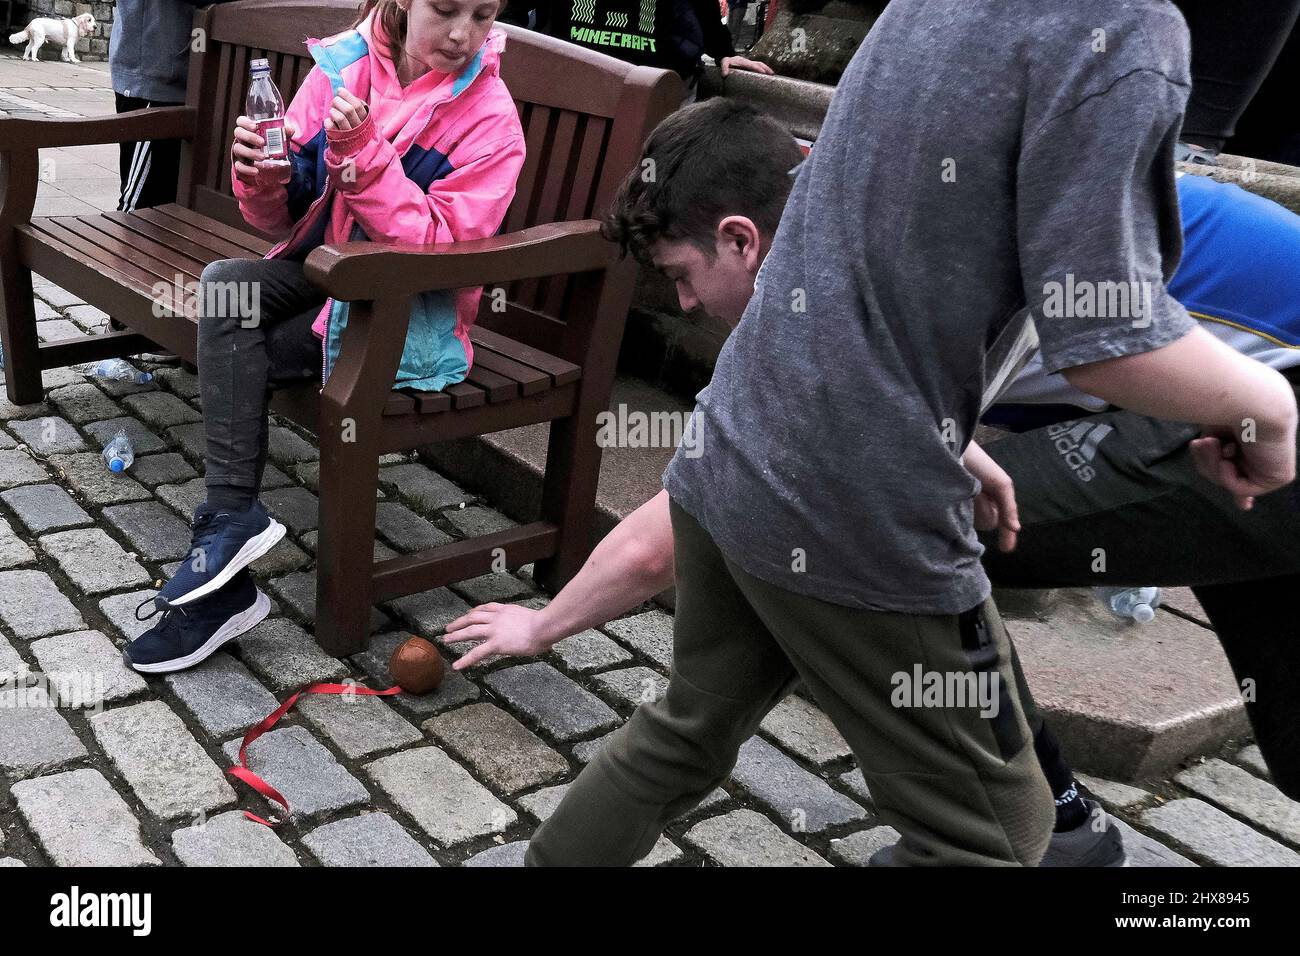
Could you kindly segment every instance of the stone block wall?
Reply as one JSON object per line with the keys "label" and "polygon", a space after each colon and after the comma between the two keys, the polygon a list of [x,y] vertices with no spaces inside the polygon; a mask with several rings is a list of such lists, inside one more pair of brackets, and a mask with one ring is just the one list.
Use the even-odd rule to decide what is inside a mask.
{"label": "stone block wall", "polygon": [[[66,17],[70,18],[89,12],[96,18],[95,30],[90,36],[79,38],[75,47],[78,58],[88,60],[107,60],[110,35],[115,13],[115,2],[76,2],[72,0],[29,0],[29,20],[39,16]],[[52,51],[52,46],[48,42],[41,52],[43,57],[58,57],[57,51]]]}

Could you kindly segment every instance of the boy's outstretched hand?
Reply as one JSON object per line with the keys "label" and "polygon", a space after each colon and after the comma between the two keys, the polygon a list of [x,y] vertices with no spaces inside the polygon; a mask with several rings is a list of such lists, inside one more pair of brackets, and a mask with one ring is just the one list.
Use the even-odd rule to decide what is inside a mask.
{"label": "boy's outstretched hand", "polygon": [[[242,115],[237,118],[232,147],[232,154],[234,174],[247,185],[257,187],[287,184],[292,176],[292,164],[267,165],[263,163],[265,139],[257,133],[258,124],[248,117]],[[298,131],[292,122],[286,118],[284,125],[286,140],[292,140]]]}
{"label": "boy's outstretched hand", "polygon": [[975,528],[982,531],[999,529],[998,543],[1000,551],[1009,552],[1015,548],[1020,527],[1013,480],[980,446],[971,441],[962,459],[963,466],[981,483],[981,490],[975,500]]}
{"label": "boy's outstretched hand", "polygon": [[734,56],[730,57],[724,57],[720,64],[721,73],[724,77],[728,75],[731,69],[737,69],[769,75],[774,75],[774,69],[765,63],[760,61],[741,56]]}
{"label": "boy's outstretched hand", "polygon": [[471,641],[482,641],[453,663],[453,670],[462,670],[491,655],[518,656],[537,656],[550,650],[553,642],[546,640],[541,633],[541,611],[510,604],[488,603],[477,607],[448,625],[444,639],[448,643]]}
{"label": "boy's outstretched hand", "polygon": [[326,130],[347,131],[361,126],[368,114],[367,104],[345,88],[341,87],[331,103],[325,125]]}

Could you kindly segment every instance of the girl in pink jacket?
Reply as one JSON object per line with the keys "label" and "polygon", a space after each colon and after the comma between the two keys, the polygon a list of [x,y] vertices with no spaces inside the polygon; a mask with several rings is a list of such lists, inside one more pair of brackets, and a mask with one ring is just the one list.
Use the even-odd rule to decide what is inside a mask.
{"label": "girl in pink jacket", "polygon": [[[153,601],[168,614],[126,649],[130,665],[144,672],[175,671],[195,664],[266,617],[270,602],[254,585],[246,567],[273,547],[286,531],[258,501],[268,442],[267,408],[270,390],[281,384],[330,375],[349,305],[331,300],[303,276],[303,259],[320,244],[362,240],[429,244],[489,237],[497,233],[514,193],[526,149],[517,109],[498,72],[506,36],[492,25],[507,0],[367,0],[352,30],[307,44],[315,65],[285,113],[291,163],[277,167],[261,161],[263,142],[252,119],[238,117],[232,154],[233,191],[249,224],[279,240],[263,260],[214,261],[201,275],[198,373],[204,414],[207,499],[195,512],[190,555]],[[474,321],[482,288],[427,293],[413,297],[411,319],[395,385],[437,391],[464,379],[474,358],[467,330]],[[240,314],[227,314],[231,303],[252,304]]]}

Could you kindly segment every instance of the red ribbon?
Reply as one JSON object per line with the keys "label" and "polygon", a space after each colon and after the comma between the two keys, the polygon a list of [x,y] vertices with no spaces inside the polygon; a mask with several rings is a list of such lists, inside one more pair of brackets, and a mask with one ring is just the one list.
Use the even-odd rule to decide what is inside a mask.
{"label": "red ribbon", "polygon": [[[358,685],[317,682],[295,692],[273,712],[245,733],[239,753],[239,764],[228,769],[229,774],[244,782],[262,795],[284,807],[285,815],[289,815],[289,803],[280,793],[247,766],[246,752],[251,743],[267,732],[290,710],[303,694],[350,694],[370,696],[392,696],[402,691],[398,685],[380,691]],[[280,821],[271,822],[245,810],[244,814],[248,819],[268,827],[275,827]]]}

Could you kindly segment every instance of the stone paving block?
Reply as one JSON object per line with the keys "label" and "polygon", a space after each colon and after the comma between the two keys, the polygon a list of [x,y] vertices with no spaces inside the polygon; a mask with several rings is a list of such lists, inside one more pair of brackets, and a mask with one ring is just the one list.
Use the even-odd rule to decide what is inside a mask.
{"label": "stone paving block", "polygon": [[0,772],[20,777],[40,774],[86,756],[87,751],[66,721],[59,713],[42,686],[12,687],[0,690],[0,738]]}
{"label": "stone paving block", "polygon": [[[33,673],[30,667],[4,637],[0,635],[0,689],[18,686],[27,684]],[[0,847],[3,847],[3,836],[0,832]]]}
{"label": "stone paving block", "polygon": [[347,676],[348,668],[343,662],[326,654],[309,634],[291,622],[282,618],[268,618],[236,640],[243,660],[265,683],[278,693],[295,689],[309,683],[320,681],[337,681]]}
{"label": "stone paving block", "polygon": [[155,488],[160,485],[181,483],[196,478],[196,472],[182,456],[173,452],[137,457],[131,469],[132,476],[140,483],[150,488]]}
{"label": "stone paving block", "polygon": [[28,484],[48,481],[49,475],[40,463],[24,450],[16,449],[0,449],[0,490]]}
{"label": "stone paving block", "polygon": [[873,854],[887,846],[891,846],[901,838],[900,832],[889,826],[878,826],[865,830],[856,832],[848,836],[830,841],[830,856],[835,862],[848,866],[865,867]]}
{"label": "stone paving block", "polygon": [[1292,800],[1273,784],[1242,768],[1218,759],[1210,759],[1175,776],[1174,780],[1204,799],[1249,822],[1259,829],[1280,840],[1293,845],[1300,844],[1300,803]]}
{"label": "stone paving block", "polygon": [[61,317],[38,321],[37,326],[38,338],[44,343],[57,341],[63,339],[78,338],[85,334],[84,330],[79,326]]}
{"label": "stone paving block", "polygon": [[[297,477],[298,481],[307,487],[313,493],[319,494],[320,484],[320,463],[317,459],[286,466]],[[381,488],[376,488],[376,499],[382,499],[386,497]],[[268,468],[274,467],[268,464]]]}
{"label": "stone paving block", "polygon": [[311,557],[295,544],[287,534],[269,552],[251,564],[250,569],[254,575],[261,577],[278,577],[302,569],[311,563]]}
{"label": "stone paving block", "polygon": [[262,480],[262,491],[264,492],[284,487],[290,487],[295,485],[293,479],[274,465],[268,462],[264,469]]}
{"label": "stone paving block", "polygon": [[1170,839],[1218,866],[1300,866],[1300,855],[1201,800],[1186,798],[1175,800],[1144,812],[1139,819],[1143,825]]}
{"label": "stone paving block", "polygon": [[[1252,744],[1239,751],[1234,758],[1237,762],[1261,776],[1268,777],[1270,773],[1258,745]],[[0,552],[4,551],[2,545],[0,545]],[[4,531],[0,529],[0,536]]]}
{"label": "stone paving block", "polygon": [[34,534],[91,524],[94,520],[63,488],[55,484],[33,484],[10,489],[0,494],[0,498],[13,510],[18,520],[30,534]]}
{"label": "stone paving block", "polygon": [[528,840],[519,840],[486,849],[470,857],[463,862],[461,866],[470,867],[523,867],[528,844]]}
{"label": "stone paving block", "polygon": [[569,783],[545,788],[518,797],[516,802],[538,821],[543,822],[551,816],[562,800],[569,787]]}
{"label": "stone paving block", "polygon": [[388,814],[376,812],[339,820],[311,831],[302,838],[302,844],[324,866],[347,867],[438,867],[438,862]]}
{"label": "stone paving block", "polygon": [[348,759],[364,758],[379,752],[408,746],[424,741],[420,731],[392,708],[381,698],[365,695],[313,695],[300,699],[296,709],[301,717],[334,743]]}
{"label": "stone paving block", "polygon": [[741,809],[699,822],[684,835],[685,842],[722,866],[830,866],[831,864],[812,850],[800,845],[765,817],[753,810]]}
{"label": "stone paving block", "polygon": [[85,430],[97,440],[100,451],[120,431],[125,431],[132,444],[134,453],[138,455],[146,455],[167,450],[166,442],[137,419],[130,416],[125,416],[84,425]]}
{"label": "stone paving block", "polygon": [[63,418],[50,415],[27,420],[10,422],[7,429],[21,441],[26,443],[35,454],[45,457],[56,454],[69,454],[84,451],[89,447],[72,425]]}
{"label": "stone paving block", "polygon": [[387,756],[366,765],[365,770],[395,804],[417,823],[425,833],[445,848],[503,831],[517,821],[517,814],[476,781],[467,771],[437,747],[426,745]]}
{"label": "stone paving block", "polygon": [[488,573],[456,583],[453,588],[474,605],[496,602],[505,603],[531,592],[531,587],[508,573]]}
{"label": "stone paving block", "polygon": [[775,747],[758,737],[753,737],[742,745],[738,761],[731,777],[759,802],[781,818],[787,827],[797,832],[817,833],[831,827],[866,819],[868,813],[860,805],[831,788],[824,780],[807,771]]}
{"label": "stone paving block", "polygon": [[[401,711],[417,721],[477,699],[480,695],[479,687],[461,673],[446,666],[442,683],[434,690],[424,695],[414,695],[404,691],[388,699]],[[395,649],[411,636],[403,632],[388,632],[373,637],[367,650],[349,659],[371,677],[378,688],[391,687],[394,683],[388,664]]]}
{"label": "stone paving block", "polygon": [[871,800],[870,792],[861,769],[855,769],[839,776],[838,782],[856,796],[860,802],[869,804]]}
{"label": "stone paving block", "polygon": [[315,446],[284,426],[271,424],[268,436],[268,455],[271,460],[280,465],[289,465],[299,462],[319,459],[319,453]]}
{"label": "stone paving block", "polygon": [[89,528],[50,533],[38,539],[39,546],[56,561],[65,575],[83,592],[91,595],[152,582],[149,573],[100,528]]}
{"label": "stone paving block", "polygon": [[572,752],[574,759],[584,766],[592,760],[615,731],[611,731],[597,738],[580,742],[574,745]]}
{"label": "stone paving block", "polygon": [[[15,438],[4,431],[0,429],[0,449],[10,450],[18,447],[18,442]],[[2,370],[0,370],[0,384],[3,384]]]}
{"label": "stone paving block", "polygon": [[203,477],[199,477],[179,484],[166,484],[158,486],[155,491],[157,497],[166,503],[186,521],[191,521],[198,506],[206,501],[207,493]]}
{"label": "stone paving block", "polygon": [[761,722],[761,729],[775,739],[783,748],[819,768],[823,768],[833,762],[852,756],[852,751],[829,718],[818,708],[798,695],[791,694],[775,706]]}
{"label": "stone paving block", "polygon": [[[377,562],[390,559],[399,556],[397,552],[381,541],[375,539],[373,550],[373,560]],[[302,535],[299,540],[303,548],[313,556],[318,552],[319,530],[313,530]]]}
{"label": "stone paving block", "polygon": [[201,471],[206,445],[203,422],[199,422],[167,427],[165,432],[169,439],[179,447],[182,454]]}
{"label": "stone paving block", "polygon": [[105,703],[123,700],[145,692],[149,688],[143,677],[126,665],[118,648],[107,636],[97,630],[87,630],[34,641],[30,647],[61,707],[95,708]]}
{"label": "stone paving block", "polygon": [[5,858],[0,858],[0,868],[11,868],[26,867],[26,864],[15,858],[7,857]]}
{"label": "stone paving block", "polygon": [[511,716],[491,704],[483,703],[459,708],[428,720],[422,724],[422,729],[467,764],[496,791],[511,793],[548,783],[564,776],[569,770],[568,762]]}
{"label": "stone paving block", "polygon": [[[247,766],[286,798],[294,819],[340,811],[369,803],[370,797],[366,788],[335,759],[332,753],[301,726],[288,726],[268,732],[256,740],[247,750]],[[238,764],[241,739],[234,739],[223,746],[223,752],[233,766]],[[282,813],[282,807],[267,800],[266,805],[271,812]]]}
{"label": "stone paving block", "polygon": [[162,428],[201,421],[201,415],[183,400],[175,395],[161,391],[151,391],[128,396],[124,398],[122,403],[137,417],[155,428]]}
{"label": "stone paving block", "polygon": [[43,851],[56,866],[153,866],[161,862],[142,842],[139,824],[124,801],[97,769],[80,769],[16,783],[11,790],[19,812]]}
{"label": "stone paving block", "polygon": [[223,774],[174,712],[164,702],[155,700],[109,710],[90,718],[88,723],[100,746],[146,809],[163,820],[186,818],[199,813],[210,813],[235,801],[236,796]]}
{"label": "stone paving block", "polygon": [[276,709],[280,702],[249,671],[244,665],[222,650],[195,667],[165,675],[164,679],[185,708],[209,736],[220,739],[237,733],[241,735]]}
{"label": "stone paving block", "polygon": [[457,658],[465,650],[464,646],[448,647],[438,636],[444,633],[447,624],[471,610],[468,604],[444,587],[395,599],[388,606],[410,625],[419,635],[437,643]]}
{"label": "stone paving block", "polygon": [[551,653],[571,669],[583,673],[588,673],[631,661],[633,656],[620,645],[596,630],[588,629],[560,641],[552,647]]}
{"label": "stone paving block", "polygon": [[0,421],[11,421],[34,418],[51,414],[51,409],[48,403],[43,401],[24,405],[18,405],[9,401],[4,390],[0,388]]}
{"label": "stone paving block", "polygon": [[113,473],[108,470],[99,452],[88,452],[72,455],[51,456],[50,461],[76,493],[86,502],[93,505],[105,505],[150,499],[150,492],[125,473]]}
{"label": "stone paving block", "polygon": [[179,829],[172,834],[172,845],[178,859],[184,866],[199,867],[296,867],[300,865],[292,849],[286,845],[272,829],[249,820],[239,811],[229,811],[212,817],[192,826]]}
{"label": "stone paving block", "polygon": [[1197,867],[1195,862],[1139,832],[1124,822],[1112,817],[1113,824],[1119,828],[1123,836],[1124,844],[1128,867]]}
{"label": "stone paving block", "polygon": [[37,570],[13,570],[0,573],[0,618],[15,636],[25,639],[84,629],[85,623],[74,605],[62,594],[49,576]]}
{"label": "stone paving block", "polygon": [[547,664],[531,663],[496,670],[485,677],[484,682],[495,692],[534,721],[558,741],[569,741],[614,727],[620,722],[617,714],[601,700]]}
{"label": "stone paving block", "polygon": [[84,381],[51,389],[48,394],[49,399],[66,419],[76,424],[84,425],[91,422],[114,418],[122,415],[122,408],[102,391],[94,385]]}
{"label": "stone paving block", "polygon": [[167,389],[185,399],[195,398],[199,395],[200,389],[198,377],[181,367],[159,368],[155,373],[155,379]]}
{"label": "stone paving block", "polygon": [[82,300],[73,293],[51,284],[47,284],[37,287],[34,282],[33,289],[37,296],[56,309],[65,308],[80,304]]}
{"label": "stone paving block", "polygon": [[618,702],[629,708],[633,709],[643,703],[651,703],[663,697],[668,687],[668,679],[648,667],[639,666],[600,673],[594,676],[593,681],[598,687],[616,698]]}
{"label": "stone paving block", "polygon": [[391,486],[396,494],[418,511],[427,513],[469,501],[472,496],[425,465],[418,463],[405,463],[379,469],[380,484]]}
{"label": "stone paving block", "polygon": [[1075,772],[1076,780],[1084,786],[1090,794],[1109,807],[1117,809],[1129,809],[1151,798],[1151,794],[1145,790],[1122,783]]}
{"label": "stone paving block", "polygon": [[465,508],[453,509],[445,512],[445,517],[467,537],[475,537],[515,527],[517,523],[489,508],[478,506],[470,506]]}
{"label": "stone paving block", "polygon": [[632,649],[640,652],[664,670],[670,669],[672,663],[673,617],[657,609],[607,623],[603,629]]}
{"label": "stone paving block", "polygon": [[[138,383],[130,381],[93,376],[94,383],[112,397],[120,399],[128,395],[156,390],[158,386],[155,382]],[[130,366],[138,371],[145,371],[142,361],[127,361]]]}
{"label": "stone paving block", "polygon": [[109,315],[93,305],[80,304],[67,307],[64,311],[66,316],[80,327],[84,332],[94,333],[107,331]]}
{"label": "stone paving block", "polygon": [[0,570],[5,570],[35,561],[35,554],[27,544],[13,532],[12,528],[4,518],[0,516]]}
{"label": "stone paving block", "polygon": [[261,498],[266,508],[294,534],[298,535],[318,528],[319,506],[317,497],[304,488],[294,486],[262,493]]}
{"label": "stone paving block", "polygon": [[394,547],[402,552],[413,552],[438,547],[451,543],[454,539],[403,505],[391,502],[381,502],[376,507],[376,531]]}
{"label": "stone paving block", "polygon": [[42,371],[42,384],[47,390],[85,382],[85,375],[75,367],[62,367]]}
{"label": "stone paving block", "polygon": [[[100,601],[98,607],[117,632],[126,640],[134,640],[159,622],[160,618],[158,614],[145,621],[137,620],[136,611],[140,604],[147,600],[152,602],[157,593],[157,589],[149,588],[129,593],[111,596]],[[150,606],[140,611],[142,615],[150,612]]]}
{"label": "stone paving block", "polygon": [[[266,588],[283,602],[300,621],[311,623],[315,621],[316,613],[316,576],[314,571],[300,571],[267,581]],[[384,630],[391,626],[391,620],[380,610],[372,607],[370,614],[370,629],[372,633]]]}
{"label": "stone paving block", "polygon": [[33,310],[39,328],[40,324],[55,319],[62,318],[61,313],[48,304],[38,298],[34,298],[33,303]]}
{"label": "stone paving block", "polygon": [[103,517],[126,538],[137,553],[147,561],[163,562],[183,559],[188,554],[191,537],[191,527],[158,501],[109,506],[103,510]]}

